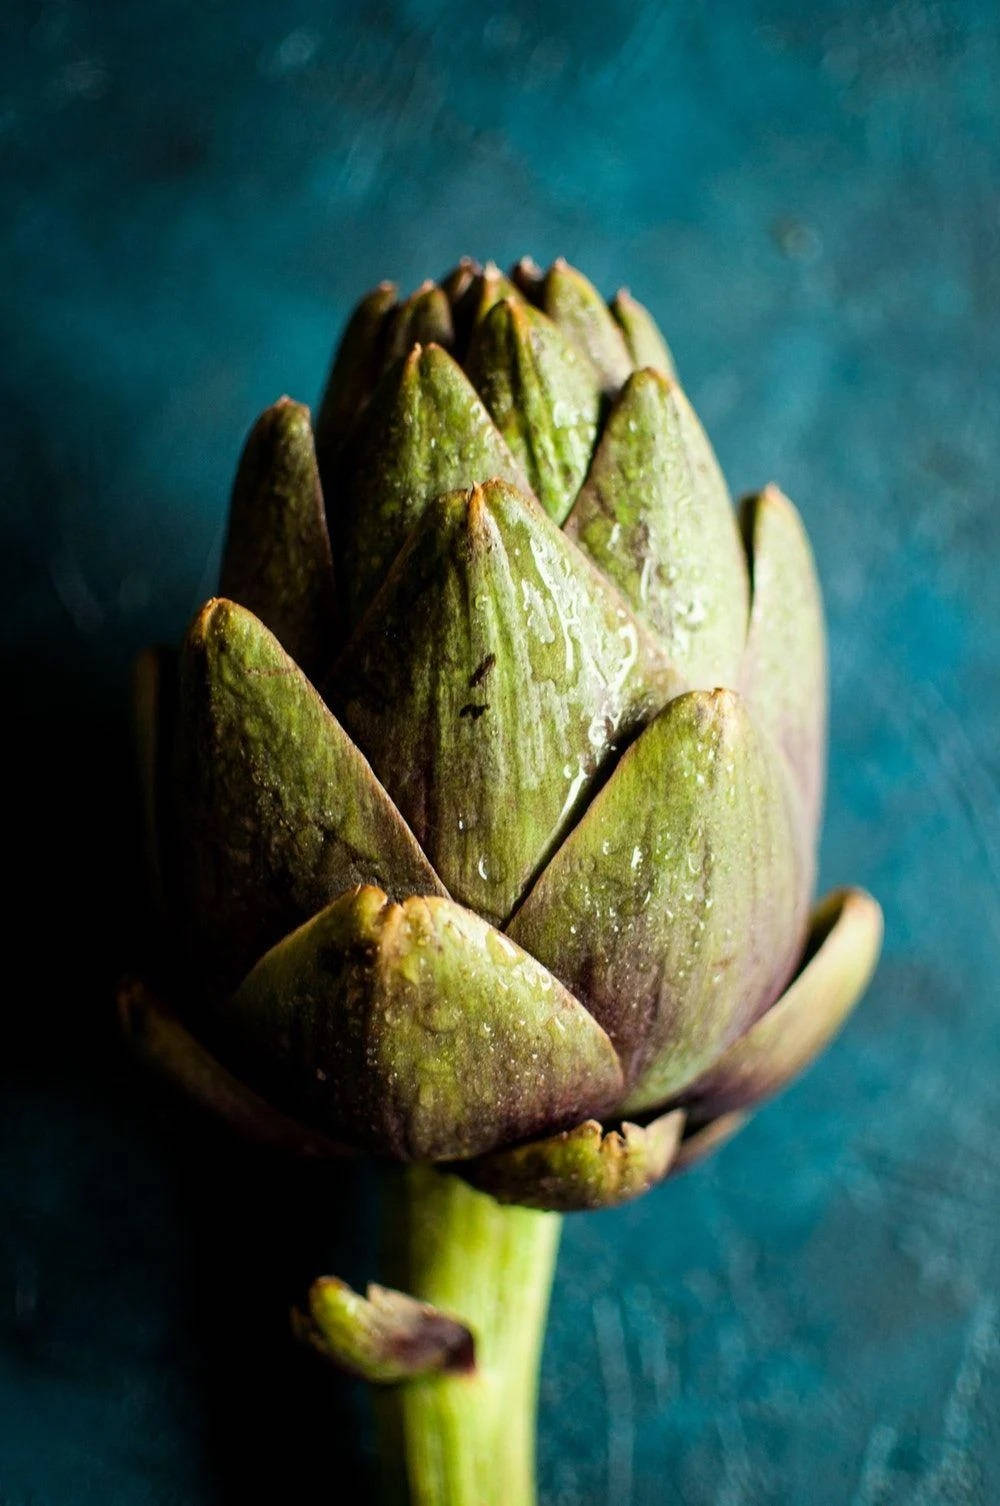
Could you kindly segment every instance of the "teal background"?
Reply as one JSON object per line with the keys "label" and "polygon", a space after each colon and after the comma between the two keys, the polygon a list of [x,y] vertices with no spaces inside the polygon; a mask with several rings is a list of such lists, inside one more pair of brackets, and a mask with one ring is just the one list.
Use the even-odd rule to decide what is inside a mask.
{"label": "teal background", "polygon": [[214,580],[228,484],[243,432],[280,392],[316,399],[332,343],[358,293],[387,274],[411,286],[466,251],[500,260],[564,253],[610,292],[622,280],[656,310],[735,491],[776,479],[801,505],[818,554],[829,609],[833,671],[832,765],[822,879],[868,884],[887,909],[886,955],[866,1002],[822,1063],[707,1167],[624,1210],[569,1221],[544,1362],[540,1475],[544,1506],[990,1506],[1000,1498],[1000,1160],[1000,998],[998,350],[1000,23],[986,0],[587,5],[386,0],[379,5],[14,2],[7,7],[0,96],[2,592],[8,774],[0,1262],[0,1499],[4,1506],[155,1506],[364,1499],[369,1443],[354,1389],[318,1370],[286,1337],[285,1308],[310,1275],[335,1263],[363,1277],[369,1231],[357,1179],[289,1169],[235,1148],[133,1076],[117,1045],[108,998],[136,932],[123,689],[129,659],[145,640],[176,636]]}

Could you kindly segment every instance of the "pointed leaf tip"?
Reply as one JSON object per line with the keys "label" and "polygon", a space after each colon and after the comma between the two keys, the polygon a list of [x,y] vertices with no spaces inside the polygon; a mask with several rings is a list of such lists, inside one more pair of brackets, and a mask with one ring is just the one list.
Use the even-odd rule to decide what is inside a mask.
{"label": "pointed leaf tip", "polygon": [[317,449],[325,488],[329,497],[336,489],[339,452],[360,418],[384,368],[384,347],[387,318],[396,304],[397,286],[390,282],[382,282],[362,299],[352,313],[334,357],[318,412],[315,429]]}
{"label": "pointed leaf tip", "polygon": [[633,365],[636,369],[650,367],[671,378],[676,378],[675,364],[668,346],[649,311],[623,288],[616,295],[610,307],[611,315],[622,331]]}
{"label": "pointed leaf tip", "polygon": [[414,294],[396,306],[386,321],[384,364],[385,368],[405,356],[417,345],[436,344],[450,351],[454,341],[454,329],[450,302],[445,292],[432,282],[425,282]]}
{"label": "pointed leaf tip", "polygon": [[512,281],[523,295],[533,304],[539,307],[546,273],[530,256],[522,256],[513,267],[510,274]]}
{"label": "pointed leaf tip", "polygon": [[637,615],[653,630],[690,687],[708,689],[737,682],[746,637],[748,605],[748,580],[746,560],[728,490],[705,433],[679,386],[654,370],[645,369],[630,376],[610,415],[587,476],[565,528],[621,591]]}
{"label": "pointed leaf tip", "polygon": [[329,661],[337,617],[331,552],[308,407],[284,396],[258,418],[244,446],[234,484],[220,582],[220,593],[248,608],[266,624],[293,658],[311,672]]}
{"label": "pointed leaf tip", "polygon": [[540,305],[573,344],[587,356],[599,374],[605,392],[615,394],[631,372],[633,365],[623,334],[603,299],[585,276],[560,257],[550,267],[540,291]]}
{"label": "pointed leaf tip", "polygon": [[584,478],[597,435],[601,403],[601,381],[590,359],[570,342],[551,319],[519,297],[499,300],[474,330],[466,364],[473,383],[543,507],[561,525]]}
{"label": "pointed leaf tip", "polygon": [[443,493],[498,476],[524,488],[527,484],[520,468],[466,376],[447,352],[434,344],[416,348],[388,374],[370,406],[352,460],[334,529],[351,620],[357,622],[428,503]]}
{"label": "pointed leaf tip", "polygon": [[742,502],[741,523],[750,559],[752,590],[748,633],[740,681],[750,703],[783,754],[801,804],[804,847],[812,865],[821,812],[825,777],[827,710],[826,640],[822,597],[810,544],[800,515],[786,496],[773,484]]}

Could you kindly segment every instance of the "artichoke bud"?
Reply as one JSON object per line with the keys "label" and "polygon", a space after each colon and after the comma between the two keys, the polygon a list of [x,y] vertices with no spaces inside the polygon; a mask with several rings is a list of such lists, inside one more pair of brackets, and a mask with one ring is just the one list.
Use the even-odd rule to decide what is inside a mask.
{"label": "artichoke bud", "polygon": [[[499,1200],[564,1211],[619,1203],[708,1154],[822,1049],[862,992],[880,950],[881,911],[861,890],[838,891],[809,915],[825,763],[826,671],[822,601],[803,523],[774,486],[746,500],[738,523],[725,481],[650,313],[622,290],[608,307],[582,275],[560,260],[545,272],[525,258],[509,276],[469,260],[402,301],[382,283],[354,311],[331,370],[313,441],[307,408],[283,398],[250,431],[234,485],[220,597],[197,613],[174,670],[161,655],[145,659],[136,692],[151,862],[190,968],[173,1016],[133,987],[122,1004],[140,1050],[195,1098],[265,1142],[448,1164]],[[310,1340],[364,1374],[451,1364],[450,1339],[392,1299],[335,1286],[300,1320]]]}

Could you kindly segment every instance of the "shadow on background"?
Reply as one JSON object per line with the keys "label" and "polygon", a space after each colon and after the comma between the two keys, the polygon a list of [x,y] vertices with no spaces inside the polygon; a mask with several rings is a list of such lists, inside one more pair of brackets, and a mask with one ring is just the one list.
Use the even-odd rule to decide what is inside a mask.
{"label": "shadow on background", "polygon": [[[114,1002],[115,980],[142,949],[144,926],[137,834],[133,820],[130,727],[122,684],[109,678],[72,631],[43,655],[19,654],[2,668],[17,755],[11,791],[13,901],[5,1020],[3,1176],[15,1212],[0,1238],[14,1308],[6,1308],[14,1415],[24,1405],[25,1429],[10,1432],[18,1453],[45,1451],[50,1407],[61,1397],[72,1404],[62,1430],[67,1493],[52,1500],[91,1500],[86,1474],[89,1402],[101,1444],[118,1463],[124,1454],[154,1500],[188,1472],[224,1506],[254,1500],[320,1502],[367,1475],[368,1419],[354,1387],[292,1341],[287,1311],[316,1275],[332,1270],[363,1283],[374,1243],[363,1172],[352,1167],[310,1165],[243,1146],[134,1065],[118,1036]],[[200,1454],[177,1466],[168,1447],[179,1409],[189,1417],[188,1444],[197,1440]],[[185,1374],[184,1396],[177,1395],[177,1368]]]}

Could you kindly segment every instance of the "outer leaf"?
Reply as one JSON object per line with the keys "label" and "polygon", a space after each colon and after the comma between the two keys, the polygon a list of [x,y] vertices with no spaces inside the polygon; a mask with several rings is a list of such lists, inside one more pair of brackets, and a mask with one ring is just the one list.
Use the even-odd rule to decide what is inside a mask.
{"label": "outer leaf", "polygon": [[389,282],[383,282],[363,298],[352,314],[335,355],[319,410],[315,429],[317,449],[326,486],[330,489],[336,456],[367,404],[382,371],[386,318],[396,301],[397,287]]}
{"label": "outer leaf", "polygon": [[312,1284],[308,1298],[308,1311],[293,1310],[293,1327],[298,1337],[340,1368],[373,1384],[390,1384],[437,1372],[462,1373],[474,1370],[474,1341],[466,1326],[433,1307],[394,1289],[369,1284],[365,1298],[336,1277],[322,1277]]}
{"label": "outer leaf", "polygon": [[127,979],[118,990],[119,1019],[131,1047],[142,1062],[187,1096],[197,1107],[205,1109],[242,1137],[267,1148],[300,1156],[327,1158],[348,1154],[345,1148],[295,1122],[272,1107],[224,1068],[179,1020],[139,979]]}
{"label": "outer leaf", "polygon": [[343,566],[342,578],[352,620],[358,619],[429,501],[444,492],[499,476],[525,487],[523,474],[476,393],[454,360],[439,347],[417,348],[387,376],[369,410],[352,467],[350,484],[342,495],[335,530]]}
{"label": "outer leaf", "polygon": [[611,1042],[590,1015],[541,965],[471,912],[441,897],[409,898],[402,906],[390,903],[382,891],[367,886],[347,893],[277,945],[257,964],[225,1010],[225,1025],[254,1082],[281,1104],[340,1138],[406,1160],[462,1159],[559,1124],[573,1123],[620,1092],[621,1072]]}
{"label": "outer leaf", "polygon": [[673,1110],[644,1127],[626,1122],[618,1129],[604,1130],[597,1120],[589,1120],[571,1130],[509,1150],[495,1152],[467,1164],[462,1170],[467,1179],[502,1202],[561,1212],[581,1211],[619,1205],[644,1193],[666,1176],[679,1144],[684,1123],[684,1112]]}
{"label": "outer leaf", "polygon": [[621,329],[635,368],[652,367],[669,378],[676,379],[675,364],[670,351],[658,327],[647,309],[630,295],[627,289],[620,289],[610,306],[612,316]]}
{"label": "outer leaf", "polygon": [[330,658],[336,614],[331,553],[308,408],[285,397],[262,414],[246,441],[234,484],[219,592],[249,609],[266,624],[293,658],[311,672]]}
{"label": "outer leaf", "polygon": [[726,485],[703,430],[679,387],[652,369],[632,374],[610,416],[583,487],[565,527],[623,593],[635,612],[656,632],[691,687],[709,689],[737,682],[746,635],[748,604],[746,560]]}
{"label": "outer leaf", "polygon": [[454,331],[450,304],[446,292],[428,280],[410,297],[398,305],[387,321],[386,344],[384,362],[386,366],[406,356],[416,344],[435,343],[449,350],[454,342]]}
{"label": "outer leaf", "polygon": [[671,702],[626,752],[615,772],[540,877],[508,929],[513,937],[554,971],[604,1025],[622,1057],[630,1090],[621,1112],[630,1116],[658,1106],[696,1077],[777,996],[798,956],[803,922],[798,895],[795,836],[777,757],[757,733],[739,696],[721,691],[688,693]]}
{"label": "outer leaf", "polygon": [[592,364],[547,317],[518,297],[499,301],[474,330],[466,367],[486,406],[545,509],[557,523],[562,523],[584,478],[597,435],[601,401],[601,380]]}
{"label": "outer leaf", "polygon": [[363,757],[309,683],[266,628],[247,610],[223,599],[209,602],[196,617],[183,648],[177,746],[178,789],[181,793],[181,849],[187,858],[186,889],[190,922],[207,953],[219,961],[223,978],[235,983],[268,946],[351,884],[372,879],[399,897],[414,892],[440,892],[440,885],[403,821]]}
{"label": "outer leaf", "polygon": [[856,888],[832,892],[813,912],[805,965],[780,999],[701,1076],[684,1091],[685,1102],[691,1104],[694,1122],[703,1122],[728,1112],[753,1106],[780,1091],[826,1047],[866,988],[874,970],[881,946],[883,927],[881,908],[871,896]]}
{"label": "outer leaf", "polygon": [[509,914],[616,742],[654,713],[675,687],[653,644],[638,628],[622,601],[532,500],[501,481],[447,495],[432,502],[342,657],[332,688],[332,701],[392,795],[452,895],[497,923]]}
{"label": "outer leaf", "polygon": [[615,394],[633,370],[633,364],[623,334],[604,301],[587,278],[560,257],[548,270],[541,292],[541,306],[568,338],[587,355],[600,375],[605,391]]}
{"label": "outer leaf", "polygon": [[760,722],[768,729],[785,756],[802,803],[804,838],[810,853],[814,846],[822,806],[826,745],[827,703],[826,647],[822,599],[810,545],[798,512],[777,487],[768,486],[763,492],[744,501],[742,522],[751,558],[753,592],[746,652],[742,670],[742,687]]}

